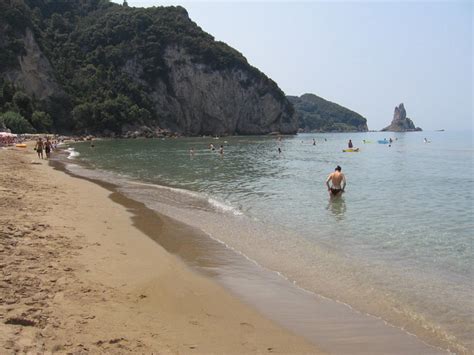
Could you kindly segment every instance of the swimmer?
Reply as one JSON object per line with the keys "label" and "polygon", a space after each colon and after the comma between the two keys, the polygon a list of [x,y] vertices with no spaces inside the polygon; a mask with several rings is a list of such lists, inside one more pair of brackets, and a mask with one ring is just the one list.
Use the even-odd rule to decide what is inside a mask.
{"label": "swimmer", "polygon": [[[337,197],[341,195],[345,191],[346,181],[345,177],[343,173],[341,173],[342,168],[338,165],[335,169],[335,171],[329,175],[326,181],[327,188],[331,198]],[[331,181],[332,185],[331,187],[330,183]],[[342,182],[342,187],[341,185]]]}

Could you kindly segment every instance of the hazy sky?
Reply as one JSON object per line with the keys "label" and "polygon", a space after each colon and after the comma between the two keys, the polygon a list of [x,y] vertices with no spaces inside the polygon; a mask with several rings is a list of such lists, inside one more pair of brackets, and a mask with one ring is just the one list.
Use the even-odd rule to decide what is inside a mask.
{"label": "hazy sky", "polygon": [[408,115],[416,124],[426,130],[439,129],[473,129],[473,29],[474,7],[472,1],[447,1],[427,2],[402,1],[394,2],[378,1],[362,2],[358,1],[332,2],[249,1],[229,2],[128,0],[129,6],[146,6],[181,5],[187,9],[190,16],[202,29],[241,52],[247,60],[277,82],[281,89],[288,95],[300,95],[304,93],[314,93],[358,112],[368,119],[369,129],[380,129],[390,123],[395,105],[404,102]]}

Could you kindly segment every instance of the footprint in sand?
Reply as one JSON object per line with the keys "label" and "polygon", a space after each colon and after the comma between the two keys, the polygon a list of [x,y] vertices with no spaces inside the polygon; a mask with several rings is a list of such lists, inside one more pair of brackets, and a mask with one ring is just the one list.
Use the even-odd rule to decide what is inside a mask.
{"label": "footprint in sand", "polygon": [[240,341],[242,345],[248,348],[252,352],[256,351],[256,336],[255,329],[253,325],[245,322],[241,322],[240,325]]}

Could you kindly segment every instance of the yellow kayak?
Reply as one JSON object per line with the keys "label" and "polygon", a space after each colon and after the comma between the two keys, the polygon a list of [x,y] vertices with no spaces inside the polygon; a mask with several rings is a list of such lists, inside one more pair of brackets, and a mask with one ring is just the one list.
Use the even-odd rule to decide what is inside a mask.
{"label": "yellow kayak", "polygon": [[343,149],[343,152],[359,152],[359,148],[350,148],[348,149]]}
{"label": "yellow kayak", "polygon": [[15,147],[24,148],[28,147],[27,146],[26,144],[15,144]]}

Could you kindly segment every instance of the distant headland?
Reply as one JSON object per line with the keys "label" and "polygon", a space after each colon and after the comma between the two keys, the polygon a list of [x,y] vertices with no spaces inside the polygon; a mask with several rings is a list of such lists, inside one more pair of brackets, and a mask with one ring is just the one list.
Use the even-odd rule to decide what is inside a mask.
{"label": "distant headland", "polygon": [[368,131],[367,122],[366,118],[351,110],[335,103],[331,102],[313,94],[308,93],[301,96],[287,96],[288,100],[293,104],[297,117],[299,128],[299,132],[364,132]]}
{"label": "distant headland", "polygon": [[397,107],[395,107],[394,112],[393,119],[390,125],[382,129],[381,131],[406,132],[415,131],[422,131],[421,127],[416,127],[411,119],[407,117],[406,111],[403,102]]}

